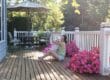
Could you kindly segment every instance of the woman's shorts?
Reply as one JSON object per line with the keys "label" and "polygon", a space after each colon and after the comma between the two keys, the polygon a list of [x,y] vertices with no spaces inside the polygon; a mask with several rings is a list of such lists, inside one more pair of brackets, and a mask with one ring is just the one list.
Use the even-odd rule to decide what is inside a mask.
{"label": "woman's shorts", "polygon": [[63,61],[64,60],[64,56],[60,55],[59,56],[59,61]]}

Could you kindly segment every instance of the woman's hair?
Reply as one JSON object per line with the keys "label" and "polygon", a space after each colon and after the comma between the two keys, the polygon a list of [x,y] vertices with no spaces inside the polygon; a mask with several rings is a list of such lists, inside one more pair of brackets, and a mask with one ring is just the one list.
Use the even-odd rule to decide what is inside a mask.
{"label": "woman's hair", "polygon": [[64,39],[64,42],[67,43],[67,36],[65,35],[63,35]]}

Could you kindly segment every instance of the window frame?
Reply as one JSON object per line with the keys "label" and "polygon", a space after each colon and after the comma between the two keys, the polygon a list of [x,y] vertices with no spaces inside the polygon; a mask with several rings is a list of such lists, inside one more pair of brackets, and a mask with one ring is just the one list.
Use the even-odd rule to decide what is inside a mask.
{"label": "window frame", "polygon": [[1,18],[1,26],[0,24],[1,28],[0,26],[1,31],[0,29],[1,32],[0,37],[1,35],[0,39],[1,37],[0,42],[1,42],[5,40],[5,3],[4,5],[5,1],[3,0],[1,0],[1,10],[0,11],[1,15],[0,20]]}

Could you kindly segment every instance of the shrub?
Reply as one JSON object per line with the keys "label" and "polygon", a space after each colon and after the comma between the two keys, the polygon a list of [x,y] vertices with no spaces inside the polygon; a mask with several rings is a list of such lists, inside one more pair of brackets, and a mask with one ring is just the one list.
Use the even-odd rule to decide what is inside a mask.
{"label": "shrub", "polygon": [[79,49],[74,41],[70,41],[70,42],[66,44],[66,50],[67,56],[68,56],[72,57],[73,55],[74,54],[79,52]]}
{"label": "shrub", "polygon": [[93,48],[92,50],[88,51],[84,50],[84,51],[79,52],[73,56],[72,57],[70,60],[68,67],[73,71],[81,73],[99,73],[99,68],[100,64],[99,59],[99,49],[97,48]]}

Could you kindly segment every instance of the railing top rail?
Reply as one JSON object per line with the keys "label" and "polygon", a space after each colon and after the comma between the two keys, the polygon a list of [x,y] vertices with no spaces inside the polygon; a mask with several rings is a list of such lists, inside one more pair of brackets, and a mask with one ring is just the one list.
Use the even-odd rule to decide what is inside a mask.
{"label": "railing top rail", "polygon": [[[100,34],[100,31],[82,31],[78,32],[72,31],[66,31],[63,33],[68,34],[76,34],[74,33],[79,34]],[[22,33],[37,33],[39,31],[16,31],[16,33],[19,33],[17,34]],[[42,31],[42,33],[47,33],[49,31]],[[62,33],[60,32],[55,32],[58,33]],[[54,33],[54,32],[53,31],[53,33]]]}
{"label": "railing top rail", "polygon": [[91,33],[96,32],[94,33],[99,33],[101,31],[79,31],[82,32]]}
{"label": "railing top rail", "polygon": [[[40,32],[38,31],[15,31],[18,33],[29,33],[36,32]],[[47,33],[49,31],[42,31],[42,33]]]}
{"label": "railing top rail", "polygon": [[65,31],[65,33],[70,34],[74,34],[76,32],[72,31]]}
{"label": "railing top rail", "polygon": [[76,33],[83,34],[100,34],[100,31],[81,31],[79,32]]}

